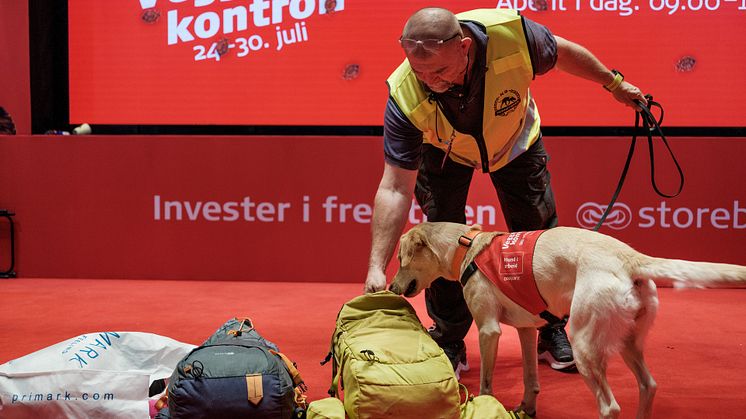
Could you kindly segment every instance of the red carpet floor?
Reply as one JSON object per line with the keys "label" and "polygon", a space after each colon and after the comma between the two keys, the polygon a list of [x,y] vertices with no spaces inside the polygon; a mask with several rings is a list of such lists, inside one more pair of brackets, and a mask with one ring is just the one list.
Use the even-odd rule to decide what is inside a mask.
{"label": "red carpet floor", "polygon": [[[27,279],[0,280],[0,364],[80,334],[99,331],[137,331],[155,333],[193,344],[200,344],[228,318],[238,315],[250,316],[258,330],[296,362],[309,387],[309,400],[325,397],[330,381],[331,367],[318,365],[327,353],[336,315],[341,305],[361,292],[363,284],[232,282],[203,281]],[[746,290],[684,290],[660,289],[660,314],[647,342],[646,359],[659,387],[654,407],[654,417],[662,418],[746,417]],[[597,418],[595,401],[579,375],[558,373],[540,364],[541,392],[538,403],[539,418]],[[494,381],[495,396],[507,407],[517,405],[522,393],[522,376],[517,333],[506,326],[501,341]],[[636,382],[619,357],[609,366],[609,380],[625,419],[634,417],[637,401]],[[473,326],[467,338],[468,356],[472,370],[461,377],[472,393],[478,391],[479,359],[476,330]],[[424,324],[430,325],[421,295],[412,300]]]}

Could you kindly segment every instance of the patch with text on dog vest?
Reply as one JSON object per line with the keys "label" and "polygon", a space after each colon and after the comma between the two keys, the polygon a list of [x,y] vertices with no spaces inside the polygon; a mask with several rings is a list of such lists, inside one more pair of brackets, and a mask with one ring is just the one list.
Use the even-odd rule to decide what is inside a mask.
{"label": "patch with text on dog vest", "polygon": [[532,314],[539,314],[547,309],[547,305],[540,294],[535,282],[532,263],[535,246],[538,238],[545,230],[517,232],[496,236],[489,245],[478,254],[474,260],[480,271],[499,287],[506,296]]}

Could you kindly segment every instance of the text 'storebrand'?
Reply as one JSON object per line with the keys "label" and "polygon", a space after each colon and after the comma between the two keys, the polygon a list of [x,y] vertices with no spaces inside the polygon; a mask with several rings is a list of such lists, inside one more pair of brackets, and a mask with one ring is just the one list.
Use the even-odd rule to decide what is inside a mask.
{"label": "text 'storebrand'", "polygon": [[[615,203],[603,226],[618,230],[623,229],[636,222],[635,226],[641,228],[675,228],[684,229],[691,228],[740,229],[746,229],[746,206],[741,208],[739,200],[733,200],[733,206],[713,208],[705,208],[671,207],[663,200],[656,206],[647,206],[639,208],[637,212],[637,219],[633,221],[633,210],[627,205],[619,202]],[[579,226],[590,229],[594,227],[601,217],[607,206],[592,202],[586,202],[578,207],[576,214],[576,220]]]}

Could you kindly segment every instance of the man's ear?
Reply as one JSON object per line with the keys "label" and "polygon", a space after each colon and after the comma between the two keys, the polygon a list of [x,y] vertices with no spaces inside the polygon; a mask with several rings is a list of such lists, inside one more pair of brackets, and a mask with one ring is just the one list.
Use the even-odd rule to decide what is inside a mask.
{"label": "man's ear", "polygon": [[462,37],[460,46],[468,55],[468,52],[472,43],[473,43],[473,39],[471,37],[465,36],[463,37]]}

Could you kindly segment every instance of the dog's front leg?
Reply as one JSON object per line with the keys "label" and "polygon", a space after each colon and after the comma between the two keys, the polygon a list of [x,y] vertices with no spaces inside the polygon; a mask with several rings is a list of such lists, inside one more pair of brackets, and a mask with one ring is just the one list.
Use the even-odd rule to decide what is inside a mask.
{"label": "dog's front leg", "polygon": [[532,327],[526,328],[517,328],[521,345],[523,365],[524,389],[524,395],[520,406],[515,410],[522,410],[533,418],[536,414],[536,401],[540,388],[538,380],[537,353],[537,333],[536,329]]}
{"label": "dog's front leg", "polygon": [[480,394],[483,395],[487,394],[492,396],[492,383],[495,361],[497,354],[501,332],[500,325],[496,318],[491,318],[477,323],[479,332],[479,340],[481,364],[480,373]]}
{"label": "dog's front leg", "polygon": [[497,299],[492,290],[494,286],[489,280],[482,276],[481,272],[477,272],[464,288],[464,297],[477,327],[479,334],[480,358],[480,395],[492,395],[492,383],[495,361],[497,355],[499,340],[502,332],[499,321],[502,308],[497,304]]}

